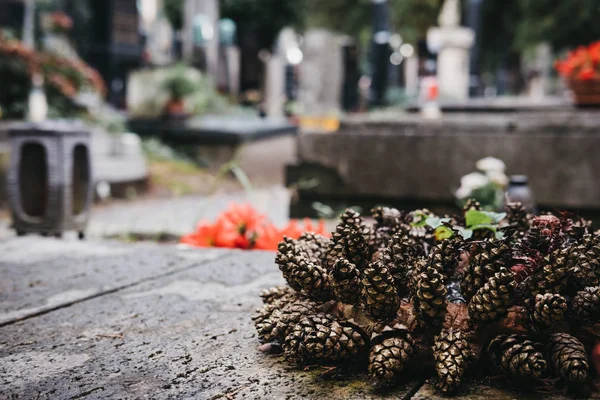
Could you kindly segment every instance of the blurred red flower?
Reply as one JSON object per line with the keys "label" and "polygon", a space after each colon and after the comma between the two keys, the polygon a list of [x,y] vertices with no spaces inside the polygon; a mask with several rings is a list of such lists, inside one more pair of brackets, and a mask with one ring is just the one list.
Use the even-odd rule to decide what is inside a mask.
{"label": "blurred red flower", "polygon": [[565,58],[557,60],[554,65],[559,74],[567,79],[590,80],[597,78],[598,76],[600,65],[600,40],[587,46],[581,46],[569,52]]}

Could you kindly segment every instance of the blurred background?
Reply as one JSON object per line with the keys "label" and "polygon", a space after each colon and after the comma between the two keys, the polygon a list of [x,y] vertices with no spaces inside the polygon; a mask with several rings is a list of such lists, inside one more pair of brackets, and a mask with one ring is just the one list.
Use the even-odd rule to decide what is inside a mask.
{"label": "blurred background", "polygon": [[0,180],[0,217],[10,227],[10,199],[30,199],[29,211],[40,216],[48,214],[49,179],[42,152],[29,154],[15,143],[23,132],[89,132],[89,174],[79,174],[83,182],[66,184],[89,188],[93,201],[89,231],[92,236],[176,240],[202,219],[212,219],[230,202],[248,202],[282,226],[290,217],[333,218],[347,205],[364,209],[383,204],[405,208],[428,207],[444,213],[475,197],[491,210],[502,209],[505,192],[519,193],[532,210],[566,209],[595,219],[600,206],[600,166],[594,151],[600,143],[600,115],[594,109],[600,102],[600,33],[600,3],[595,0],[292,0],[0,0]]}

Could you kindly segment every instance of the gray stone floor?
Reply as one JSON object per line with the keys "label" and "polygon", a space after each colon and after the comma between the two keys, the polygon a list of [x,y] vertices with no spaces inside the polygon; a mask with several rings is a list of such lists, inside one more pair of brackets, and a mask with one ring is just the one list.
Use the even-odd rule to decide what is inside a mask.
{"label": "gray stone floor", "polygon": [[131,233],[142,234],[149,234],[167,233],[175,235],[180,235],[192,232],[200,219],[214,220],[220,212],[226,209],[231,202],[240,203],[248,202],[261,212],[266,214],[272,222],[279,226],[285,225],[288,219],[290,196],[288,190],[280,186],[273,187],[244,192],[224,194],[218,194],[211,196],[186,196],[178,198],[140,200],[131,202],[120,202],[107,206],[95,207],[87,231],[89,236],[96,237],[118,236]]}
{"label": "gray stone floor", "polygon": [[[0,398],[83,399],[121,398],[128,399],[148,398],[243,399],[370,399],[381,398],[362,377],[353,376],[334,381],[321,378],[323,369],[298,370],[290,367],[279,357],[260,353],[250,317],[261,302],[257,294],[261,289],[282,283],[281,275],[273,261],[274,253],[189,249],[151,244],[127,245],[115,242],[71,241],[32,237],[0,239]],[[428,383],[421,388],[419,383],[408,380],[386,394],[386,398],[438,399]],[[525,397],[476,386],[459,399],[517,399],[550,398],[546,396]]]}

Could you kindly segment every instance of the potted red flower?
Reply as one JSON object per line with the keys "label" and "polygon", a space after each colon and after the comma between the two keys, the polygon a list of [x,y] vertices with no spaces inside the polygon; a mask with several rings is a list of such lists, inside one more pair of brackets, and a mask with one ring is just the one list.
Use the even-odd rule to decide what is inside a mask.
{"label": "potted red flower", "polygon": [[600,106],[600,40],[587,46],[581,46],[574,50],[569,52],[565,58],[556,61],[555,67],[559,73],[566,81],[569,87],[573,92],[576,105],[581,106]]}

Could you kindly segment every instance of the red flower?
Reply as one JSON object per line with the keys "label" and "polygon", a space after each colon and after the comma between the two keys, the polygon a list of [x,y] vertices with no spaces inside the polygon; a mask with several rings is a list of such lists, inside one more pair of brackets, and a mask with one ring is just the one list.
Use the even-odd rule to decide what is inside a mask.
{"label": "red flower", "polygon": [[595,75],[595,71],[590,67],[586,67],[582,69],[581,69],[577,76],[578,79],[583,80],[590,80],[594,79]]}
{"label": "red flower", "polygon": [[206,221],[202,221],[197,225],[196,232],[191,234],[182,236],[179,243],[187,244],[196,247],[215,247],[215,239],[217,227],[216,225],[212,225]]}
{"label": "red flower", "polygon": [[260,250],[266,250],[277,251],[278,245],[283,239],[283,233],[272,224],[266,224],[261,226],[257,232],[257,237],[254,248]]}

